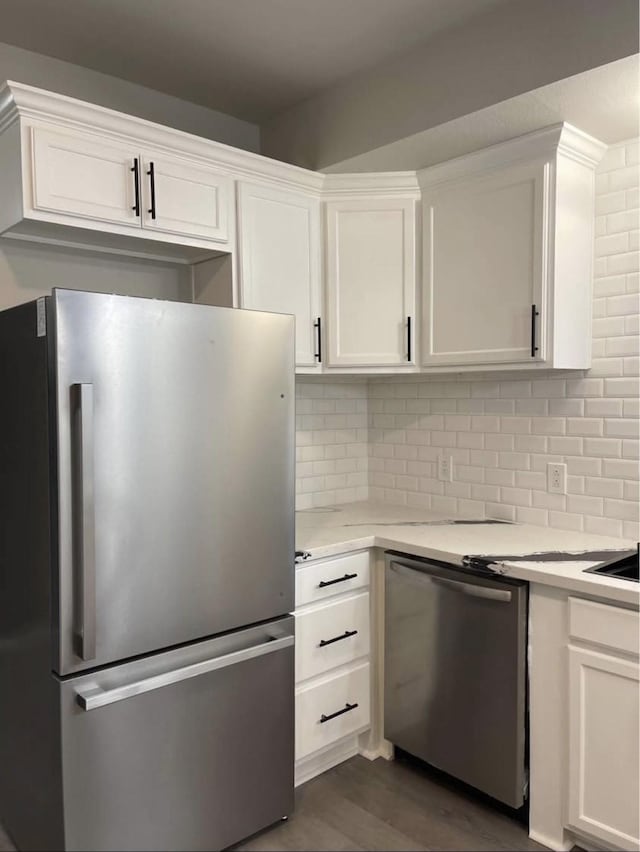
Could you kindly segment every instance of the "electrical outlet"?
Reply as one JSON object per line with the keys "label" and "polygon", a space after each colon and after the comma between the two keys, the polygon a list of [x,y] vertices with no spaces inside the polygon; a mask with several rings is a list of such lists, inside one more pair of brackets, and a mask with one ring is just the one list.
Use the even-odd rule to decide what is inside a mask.
{"label": "electrical outlet", "polygon": [[452,482],[452,456],[439,455],[438,460],[438,480],[445,481]]}
{"label": "electrical outlet", "polygon": [[566,485],[567,467],[565,463],[547,463],[547,479],[548,489],[549,493],[566,494]]}

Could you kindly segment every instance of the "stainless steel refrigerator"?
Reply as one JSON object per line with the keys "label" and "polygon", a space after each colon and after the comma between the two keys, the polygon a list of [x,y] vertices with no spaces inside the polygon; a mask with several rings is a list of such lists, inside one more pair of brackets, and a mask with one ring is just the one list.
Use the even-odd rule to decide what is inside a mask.
{"label": "stainless steel refrigerator", "polygon": [[293,661],[294,503],[294,320],[289,316],[56,289],[51,296],[0,313],[0,820],[20,849],[213,849],[228,846],[290,813],[293,805]]}

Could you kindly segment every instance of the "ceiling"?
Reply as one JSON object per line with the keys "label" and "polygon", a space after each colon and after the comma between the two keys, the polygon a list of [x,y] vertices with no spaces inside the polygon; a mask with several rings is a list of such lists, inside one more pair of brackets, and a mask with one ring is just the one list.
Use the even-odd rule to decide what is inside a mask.
{"label": "ceiling", "polygon": [[322,171],[329,172],[353,172],[418,170],[562,121],[573,125],[608,144],[637,137],[640,112],[640,57],[636,54],[533,90],[365,153],[334,164]]}
{"label": "ceiling", "polygon": [[520,0],[55,0],[2,0],[1,41],[118,77],[254,122],[264,120],[353,74],[364,71],[409,50],[447,28],[464,22],[503,2],[524,2]]}

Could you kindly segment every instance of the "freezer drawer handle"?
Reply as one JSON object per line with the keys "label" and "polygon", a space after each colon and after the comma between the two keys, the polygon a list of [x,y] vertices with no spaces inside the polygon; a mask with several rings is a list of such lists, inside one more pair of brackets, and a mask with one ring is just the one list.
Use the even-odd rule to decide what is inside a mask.
{"label": "freezer drawer handle", "polygon": [[79,607],[76,634],[78,655],[84,660],[93,660],[96,656],[96,590],[95,561],[95,528],[93,462],[94,455],[93,440],[93,385],[88,383],[71,384],[71,393],[74,445],[74,505],[75,515],[73,548],[77,574]]}
{"label": "freezer drawer handle", "polygon": [[469,596],[503,602],[511,602],[512,594],[510,590],[492,588],[434,575],[426,572],[393,562],[392,570],[401,575],[419,582],[432,582],[446,587]]}
{"label": "freezer drawer handle", "polygon": [[93,686],[76,690],[76,703],[84,710],[88,711],[170,685],[267,654],[287,648],[294,644],[294,635],[289,635],[271,639],[260,644],[202,661],[118,687],[106,690]]}
{"label": "freezer drawer handle", "polygon": [[332,638],[328,640],[320,640],[319,647],[324,647],[351,637],[357,635],[358,630],[346,630],[343,634]]}
{"label": "freezer drawer handle", "polygon": [[323,588],[334,584],[343,582],[352,579],[357,578],[358,574],[356,573],[347,573],[342,577],[330,580],[331,581],[322,581],[318,584],[318,588]]}
{"label": "freezer drawer handle", "polygon": [[351,711],[355,709],[359,706],[357,702],[352,704],[346,703],[345,707],[340,710],[328,715],[322,714],[319,721],[322,724],[335,718]]}

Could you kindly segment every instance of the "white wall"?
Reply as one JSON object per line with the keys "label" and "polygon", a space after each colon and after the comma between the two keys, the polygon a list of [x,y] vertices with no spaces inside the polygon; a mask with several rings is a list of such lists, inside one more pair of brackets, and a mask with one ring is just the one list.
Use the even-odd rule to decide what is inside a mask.
{"label": "white wall", "polygon": [[138,259],[35,244],[2,237],[0,241],[0,310],[50,294],[53,287],[117,293],[183,301],[192,301],[190,267],[158,263]]}
{"label": "white wall", "polygon": [[8,79],[42,88],[134,115],[223,143],[256,152],[260,149],[260,133],[257,125],[112,76],[0,42],[0,83]]}
{"label": "white wall", "polygon": [[[523,378],[502,374],[489,380],[464,376],[451,380],[369,382],[369,492],[371,498],[469,516],[487,516],[636,539],[640,537],[638,490],[638,419],[639,363],[638,140],[611,147],[599,167],[596,179],[596,254],[593,313],[593,366],[590,371]],[[548,494],[546,483],[546,464],[563,460],[569,469],[567,495]],[[436,459],[441,453],[454,456],[454,481],[446,484],[436,478]]]}
{"label": "white wall", "polygon": [[262,126],[262,152],[269,156],[316,169],[324,168],[540,87],[638,52],[638,5],[636,0],[508,0],[471,20],[441,33],[407,54],[349,78],[269,119]]}
{"label": "white wall", "polygon": [[[6,44],[0,42],[0,82],[8,79],[40,87],[121,111],[250,151],[259,151],[259,130],[257,125],[179,99],[124,80]],[[0,237],[0,309],[49,294],[54,286],[191,301],[190,268],[110,255],[55,248]]]}

